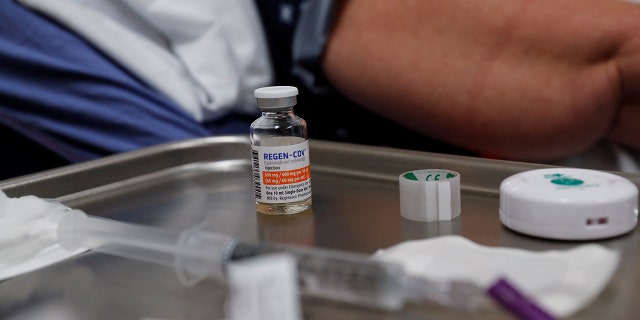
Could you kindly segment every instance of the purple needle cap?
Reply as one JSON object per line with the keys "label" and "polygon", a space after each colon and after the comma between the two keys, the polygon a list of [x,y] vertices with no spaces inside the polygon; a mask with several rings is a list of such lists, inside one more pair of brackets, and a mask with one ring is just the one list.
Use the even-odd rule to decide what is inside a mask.
{"label": "purple needle cap", "polygon": [[487,290],[490,296],[505,308],[522,320],[555,320],[556,318],[551,315],[533,302],[524,295],[504,278],[500,278]]}

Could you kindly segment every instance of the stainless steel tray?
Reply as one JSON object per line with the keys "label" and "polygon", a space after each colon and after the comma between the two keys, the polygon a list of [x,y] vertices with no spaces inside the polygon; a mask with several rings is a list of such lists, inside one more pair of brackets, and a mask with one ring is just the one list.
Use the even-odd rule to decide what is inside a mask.
{"label": "stainless steel tray", "polygon": [[[69,206],[84,210],[90,214],[130,222],[181,229],[209,219],[220,230],[246,239],[280,242],[358,252],[369,254],[406,240],[458,234],[484,245],[524,248],[532,250],[564,249],[575,246],[575,242],[551,241],[520,235],[502,227],[498,215],[498,186],[503,179],[517,172],[544,167],[539,165],[311,140],[313,210],[292,216],[276,217],[256,214],[252,193],[249,142],[244,136],[225,136],[191,140],[158,146],[0,182],[0,186],[10,197],[31,194],[46,198],[56,198]],[[6,319],[223,319],[225,290],[221,284],[210,280],[189,289],[181,286],[171,268],[97,253],[89,253],[0,283],[0,317]],[[399,212],[398,175],[405,171],[438,167],[461,173],[462,195],[462,215],[451,222],[421,223],[403,219]],[[623,252],[620,269],[601,296],[577,315],[575,319],[628,319],[640,314],[640,306],[637,302],[639,267],[638,230],[629,234],[598,242]],[[510,319],[510,315],[497,311],[472,315],[433,306],[410,305],[398,312],[393,313],[330,302],[304,300],[304,319],[469,319]],[[639,175],[617,173],[639,184]]]}

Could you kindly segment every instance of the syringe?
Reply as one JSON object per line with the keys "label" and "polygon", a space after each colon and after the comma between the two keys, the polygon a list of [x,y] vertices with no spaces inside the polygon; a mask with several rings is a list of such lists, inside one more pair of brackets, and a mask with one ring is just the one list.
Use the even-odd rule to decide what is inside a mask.
{"label": "syringe", "polygon": [[[225,266],[233,261],[275,252],[287,252],[296,256],[300,292],[307,296],[394,311],[401,308],[408,302],[422,303],[429,302],[452,308],[471,310],[485,304],[486,291],[474,284],[466,282],[443,282],[408,276],[400,265],[379,261],[363,254],[335,250],[256,242],[243,241],[237,238],[209,230],[204,223],[181,231],[164,228],[140,225],[90,216],[79,210],[72,210],[68,216],[62,219],[58,228],[58,241],[63,248],[70,250],[86,248],[115,255],[174,267],[182,284],[191,286],[207,278],[224,279]],[[517,309],[528,308],[531,303],[526,301],[511,301]],[[505,283],[491,289],[505,289]]]}

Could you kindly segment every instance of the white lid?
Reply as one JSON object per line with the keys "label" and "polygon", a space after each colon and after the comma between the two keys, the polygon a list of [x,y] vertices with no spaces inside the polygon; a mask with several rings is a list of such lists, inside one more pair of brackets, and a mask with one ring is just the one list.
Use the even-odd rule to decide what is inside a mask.
{"label": "white lid", "polygon": [[298,95],[298,89],[293,86],[271,86],[269,87],[265,87],[259,88],[254,91],[254,98],[284,98],[296,96]]}
{"label": "white lid", "polygon": [[638,188],[629,180],[617,175],[595,170],[571,168],[547,168],[519,173],[504,180],[500,187],[500,218],[504,225],[512,229],[526,234],[554,239],[577,240],[595,239],[615,236],[632,230],[637,223],[638,205]]}

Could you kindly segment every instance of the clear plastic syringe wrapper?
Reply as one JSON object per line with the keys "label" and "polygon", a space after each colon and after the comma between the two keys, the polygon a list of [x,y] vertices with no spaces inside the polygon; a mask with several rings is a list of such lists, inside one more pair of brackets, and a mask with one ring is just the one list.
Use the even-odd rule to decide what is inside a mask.
{"label": "clear plastic syringe wrapper", "polygon": [[[408,276],[400,265],[374,260],[367,255],[334,250],[242,241],[236,238],[209,230],[206,225],[199,225],[182,231],[162,228],[138,225],[102,218],[88,216],[79,210],[74,210],[62,220],[58,229],[58,240],[61,246],[69,250],[87,248],[106,253],[168,266],[175,268],[179,279],[184,285],[191,286],[207,278],[224,280],[225,266],[231,262],[270,253],[281,252],[291,253],[296,257],[300,290],[306,296],[389,310],[400,310],[407,302],[422,303],[429,302],[452,308],[468,310],[478,308],[485,302],[486,292],[474,284],[465,282],[435,282]],[[523,305],[528,306],[528,302],[524,300]]]}

